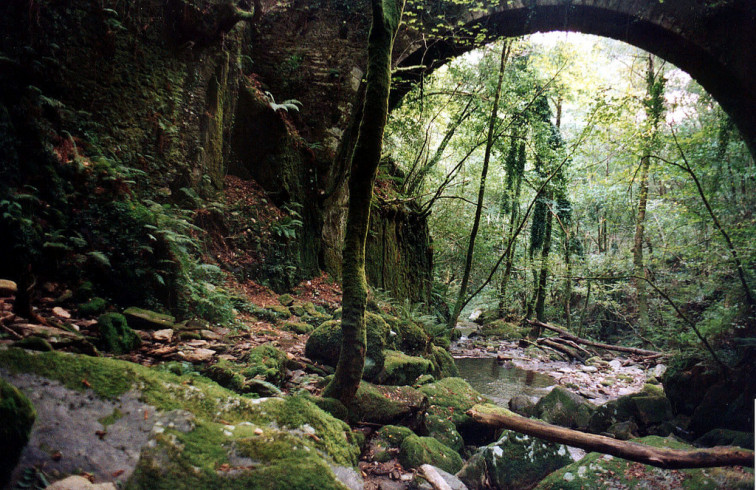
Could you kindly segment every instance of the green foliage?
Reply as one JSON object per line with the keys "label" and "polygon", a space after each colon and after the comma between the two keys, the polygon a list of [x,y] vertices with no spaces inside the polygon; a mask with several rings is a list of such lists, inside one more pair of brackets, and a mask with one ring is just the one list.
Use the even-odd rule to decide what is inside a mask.
{"label": "green foliage", "polygon": [[302,105],[302,103],[295,99],[289,99],[285,100],[280,103],[276,103],[274,96],[269,92],[265,91],[265,95],[269,105],[274,111],[283,110],[287,113],[290,109],[299,112]]}

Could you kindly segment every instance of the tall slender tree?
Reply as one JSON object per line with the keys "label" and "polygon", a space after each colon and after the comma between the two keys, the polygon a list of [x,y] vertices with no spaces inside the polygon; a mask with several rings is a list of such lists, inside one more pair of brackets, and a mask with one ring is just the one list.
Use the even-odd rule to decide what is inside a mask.
{"label": "tall slender tree", "polygon": [[364,109],[356,144],[352,158],[349,185],[350,195],[343,258],[342,283],[342,341],[339,359],[334,377],[324,391],[324,396],[336,398],[346,404],[352,400],[359,386],[363,371],[366,352],[365,310],[367,297],[367,286],[365,272],[365,247],[370,216],[370,206],[373,194],[373,188],[381,155],[383,135],[387,119],[391,72],[392,48],[404,7],[404,0],[371,0],[372,12],[372,22],[369,38]]}

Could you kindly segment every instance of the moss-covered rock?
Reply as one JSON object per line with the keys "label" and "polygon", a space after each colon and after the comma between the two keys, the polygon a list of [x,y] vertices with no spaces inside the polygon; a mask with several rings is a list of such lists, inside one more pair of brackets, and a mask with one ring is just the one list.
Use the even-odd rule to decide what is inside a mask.
{"label": "moss-covered rock", "polygon": [[137,329],[156,330],[168,328],[174,328],[175,318],[169,315],[163,314],[148,310],[135,307],[131,307],[126,309],[123,313],[132,327]]}
{"label": "moss-covered rock", "polygon": [[98,297],[94,297],[85,303],[78,304],[78,310],[80,315],[85,316],[96,316],[104,313],[107,307],[107,302],[102,298]]}
{"label": "moss-covered rock", "polygon": [[285,377],[285,366],[287,359],[286,354],[280,350],[270,345],[265,344],[251,349],[245,358],[248,365],[243,372],[245,376],[250,378],[259,377],[269,382],[280,385]]}
{"label": "moss-covered rock", "polygon": [[440,380],[433,383],[422,386],[419,391],[426,395],[432,405],[445,409],[452,421],[458,428],[462,425],[469,424],[472,420],[465,412],[475,405],[489,401],[474,389],[462,378],[451,377]]}
{"label": "moss-covered rock", "polygon": [[421,376],[432,372],[432,363],[428,360],[421,357],[410,356],[398,351],[388,350],[383,353],[385,353],[384,368],[377,378],[377,381],[382,384],[393,385],[410,385]]}
{"label": "moss-covered rock", "polygon": [[[311,333],[305,347],[305,355],[311,359],[322,362],[331,366],[336,366],[340,352],[342,335],[340,321],[336,320],[330,320],[323,323]],[[384,350],[389,332],[388,325],[377,315],[367,311],[366,316],[367,339],[366,362],[363,378],[369,380],[373,379],[382,371],[384,364]]]}
{"label": "moss-covered rock", "polygon": [[551,392],[540,399],[534,408],[534,412],[537,417],[549,423],[570,428],[587,428],[589,424],[595,408],[582,397],[572,392],[561,387],[557,386]]}
{"label": "moss-covered rock", "polygon": [[278,300],[280,304],[286,307],[291,307],[294,303],[294,299],[292,295],[287,293],[288,294],[279,295]]}
{"label": "moss-covered rock", "polygon": [[117,313],[107,313],[100,316],[97,321],[96,328],[99,334],[100,340],[100,346],[103,350],[118,354],[129,352],[141,345],[141,339],[129,326],[125,316]]}
{"label": "moss-covered rock", "polygon": [[[699,469],[665,470],[598,453],[589,453],[585,457],[546,476],[535,488],[545,490],[577,490],[599,488],[681,488],[693,490],[708,489],[752,489],[754,484],[753,469],[727,467]],[[634,441],[651,446],[690,450],[692,446],[678,441],[672,438],[664,438],[656,436],[649,436]]]}
{"label": "moss-covered rock", "polygon": [[647,435],[653,427],[671,420],[672,416],[671,404],[659,387],[655,385],[646,384],[640,392],[629,394],[608,402],[596,408],[591,416],[588,426],[589,431],[595,433],[609,432],[609,428],[617,423],[632,422],[637,425],[637,429],[641,435]]}
{"label": "moss-covered rock", "polygon": [[36,415],[33,405],[25,395],[12,385],[0,378],[0,428],[0,475],[0,485],[4,485],[7,481],[18,460],[21,452],[27,443]]}
{"label": "moss-covered rock", "polygon": [[410,435],[404,439],[400,447],[399,460],[405,468],[417,468],[423,464],[430,464],[438,467],[450,473],[454,474],[462,468],[463,462],[458,453],[432,437],[422,437],[415,435]]}
{"label": "moss-covered rock", "polygon": [[444,348],[433,345],[431,349],[430,359],[433,364],[433,375],[437,378],[455,377],[459,376],[459,370],[451,354]]}
{"label": "moss-covered rock", "polygon": [[461,452],[464,446],[464,440],[457,430],[455,425],[450,419],[448,408],[447,409],[434,405],[429,407],[424,416],[423,422],[426,434],[431,437],[436,439],[457,452]]}
{"label": "moss-covered rock", "polygon": [[725,446],[736,446],[750,449],[754,449],[754,433],[748,432],[737,431],[726,429],[714,429],[695,440],[695,445],[704,447]]}
{"label": "moss-covered rock", "polygon": [[528,329],[520,326],[520,325],[500,319],[484,325],[478,329],[476,336],[492,340],[519,340],[526,337],[528,333]]}
{"label": "moss-covered rock", "polygon": [[465,465],[457,476],[471,489],[496,488],[529,488],[551,472],[573,462],[565,446],[549,442],[513,431],[505,430],[497,442],[479,449]]}
{"label": "moss-covered rock", "polygon": [[428,398],[419,391],[407,386],[378,386],[362,381],[349,408],[351,421],[362,421],[383,424],[398,424],[414,427],[418,426],[423,412],[428,406]]}
{"label": "moss-covered rock", "polygon": [[54,350],[50,343],[45,339],[41,337],[37,336],[30,336],[19,340],[13,344],[15,348],[16,347],[30,350],[41,351],[45,352]]}
{"label": "moss-covered rock", "polygon": [[[143,400],[161,413],[178,409],[191,412],[196,418],[195,428],[185,433],[166,427],[164,432],[155,434],[154,446],[145,447],[136,470],[126,488],[269,488],[278,484],[279,479],[271,483],[268,479],[276,476],[284,483],[293,482],[294,488],[313,488],[297,476],[280,474],[285,471],[294,472],[313,471],[309,481],[324,488],[343,488],[329,469],[330,464],[354,466],[359,454],[357,439],[346,424],[323,411],[305,397],[298,396],[255,400],[237,395],[200,376],[180,376],[122,361],[58,353],[32,353],[12,348],[0,352],[0,365],[11,372],[26,372],[59,381],[71,389],[81,391],[91,389],[97,395],[111,400],[131,390],[137,390]],[[250,440],[250,448],[242,448],[245,439]],[[80,382],[87,378],[89,388]]]}
{"label": "moss-covered rock", "polygon": [[309,333],[314,330],[313,326],[307,323],[301,322],[286,322],[283,327],[283,329],[297,334],[301,335]]}
{"label": "moss-covered rock", "polygon": [[[287,359],[285,353],[270,345],[262,345],[254,348],[246,355],[244,363],[232,362],[224,359],[202,371],[205,376],[215,381],[222,386],[241,394],[255,393],[261,396],[276,396],[281,393],[276,386],[282,384],[285,373],[285,364]],[[268,387],[267,382],[273,385]]]}
{"label": "moss-covered rock", "polygon": [[418,355],[426,353],[430,344],[430,337],[422,326],[412,321],[404,320],[398,320],[392,325],[398,335],[400,343],[400,349],[405,352],[412,355]]}

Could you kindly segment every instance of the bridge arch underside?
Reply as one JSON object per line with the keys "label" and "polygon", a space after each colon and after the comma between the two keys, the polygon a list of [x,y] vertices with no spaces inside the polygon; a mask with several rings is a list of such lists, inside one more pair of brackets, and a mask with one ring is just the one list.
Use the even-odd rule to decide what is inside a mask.
{"label": "bridge arch underside", "polygon": [[[718,16],[700,17],[687,13],[692,18],[687,26],[678,18],[671,17],[663,12],[655,12],[661,21],[650,20],[654,14],[641,16],[606,8],[562,2],[561,5],[535,5],[517,8],[503,7],[498,11],[470,22],[464,27],[471,33],[486,32],[486,38],[478,44],[458,42],[452,37],[433,41],[415,50],[404,48],[410,54],[397,61],[399,67],[424,67],[401,72],[402,81],[393,86],[390,104],[393,109],[405,94],[422,78],[455,57],[501,38],[522,36],[538,32],[569,31],[602,36],[625,42],[652,53],[674,64],[688,73],[712,95],[732,118],[746,141],[752,154],[756,159],[756,7],[744,7],[746,11],[733,10]],[[403,52],[400,45],[396,52]]]}

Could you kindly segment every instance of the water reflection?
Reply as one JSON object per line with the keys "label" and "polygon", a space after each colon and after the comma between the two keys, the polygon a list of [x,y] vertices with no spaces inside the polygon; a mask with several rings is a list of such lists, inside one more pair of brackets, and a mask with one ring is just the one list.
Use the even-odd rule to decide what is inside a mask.
{"label": "water reflection", "polygon": [[460,372],[460,377],[466,379],[471,386],[500,405],[506,407],[509,399],[518,394],[540,397],[549,391],[548,388],[556,384],[555,380],[550,376],[533,371],[525,370],[515,367],[508,363],[501,366],[495,358],[464,358],[455,360]]}

